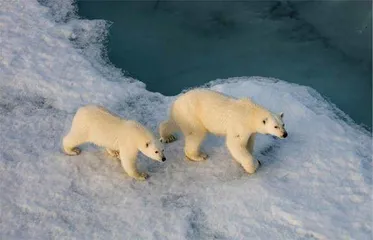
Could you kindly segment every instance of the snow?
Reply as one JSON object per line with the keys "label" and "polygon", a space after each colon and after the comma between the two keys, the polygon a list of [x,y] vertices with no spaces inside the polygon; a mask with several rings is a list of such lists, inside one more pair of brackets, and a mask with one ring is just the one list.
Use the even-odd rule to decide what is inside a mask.
{"label": "snow", "polygon": [[[168,97],[147,91],[143,83],[123,76],[121,71],[106,63],[103,51],[107,26],[105,22],[80,20],[72,15],[70,1],[53,5],[59,21],[54,21],[48,9],[34,0],[6,1],[0,3],[0,211],[0,239],[213,239],[369,239],[372,235],[372,174],[372,134],[354,124],[351,119],[309,87],[291,84],[281,80],[258,77],[246,77],[217,80],[204,86],[237,97],[249,96],[259,103],[274,111],[285,113],[285,123],[290,137],[283,140],[275,140],[267,136],[259,136],[255,148],[255,156],[262,161],[262,166],[256,174],[249,176],[231,158],[221,138],[209,136],[203,146],[211,159],[198,163],[185,160],[182,151],[182,139],[166,146],[167,161],[162,165],[139,154],[139,169],[151,173],[148,182],[138,182],[126,176],[118,161],[107,156],[103,150],[90,145],[84,145],[82,155],[75,157],[65,156],[60,149],[61,139],[70,126],[71,120],[77,108],[88,103],[101,104],[124,117],[138,120],[155,131],[158,124],[166,117],[168,108],[176,96]],[[64,21],[68,14],[70,21]]]}

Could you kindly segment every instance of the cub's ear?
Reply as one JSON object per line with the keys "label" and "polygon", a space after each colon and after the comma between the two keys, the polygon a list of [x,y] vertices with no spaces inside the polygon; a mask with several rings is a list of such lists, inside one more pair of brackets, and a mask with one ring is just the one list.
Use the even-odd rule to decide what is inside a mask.
{"label": "cub's ear", "polygon": [[150,143],[151,142],[147,142],[146,144],[146,148],[149,147]]}
{"label": "cub's ear", "polygon": [[284,114],[282,111],[280,114],[281,119],[282,117],[283,119]]}
{"label": "cub's ear", "polygon": [[266,118],[262,121],[264,125],[265,123],[266,125],[267,119],[267,118]]}

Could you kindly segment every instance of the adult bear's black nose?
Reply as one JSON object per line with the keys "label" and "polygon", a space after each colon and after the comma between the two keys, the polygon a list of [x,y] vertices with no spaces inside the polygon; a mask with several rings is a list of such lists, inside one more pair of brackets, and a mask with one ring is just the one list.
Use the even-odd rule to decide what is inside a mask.
{"label": "adult bear's black nose", "polygon": [[285,138],[289,135],[288,134],[287,132],[284,132],[282,137]]}
{"label": "adult bear's black nose", "polygon": [[166,158],[164,157],[162,157],[162,162],[166,161]]}

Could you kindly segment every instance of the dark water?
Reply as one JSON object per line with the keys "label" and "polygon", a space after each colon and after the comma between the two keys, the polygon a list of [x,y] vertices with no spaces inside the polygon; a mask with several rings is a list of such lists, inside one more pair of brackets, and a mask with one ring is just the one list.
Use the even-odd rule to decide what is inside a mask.
{"label": "dark water", "polygon": [[371,128],[372,124],[372,96],[371,39],[359,39],[372,33],[370,24],[366,25],[362,17],[357,20],[357,16],[369,16],[369,12],[361,12],[364,6],[357,5],[358,14],[349,16],[344,13],[340,14],[342,20],[350,16],[353,31],[346,31],[351,35],[341,34],[351,39],[343,39],[332,29],[326,31],[321,27],[315,27],[318,23],[311,24],[307,19],[307,12],[304,13],[304,3],[289,5],[272,1],[222,2],[182,2],[142,1],[78,1],[79,15],[89,19],[105,19],[113,22],[110,31],[108,51],[110,59],[115,65],[146,84],[148,90],[160,92],[165,95],[174,95],[186,88],[200,85],[214,79],[243,76],[257,76],[274,77],[290,82],[311,86],[328,98],[359,124],[363,124]]}

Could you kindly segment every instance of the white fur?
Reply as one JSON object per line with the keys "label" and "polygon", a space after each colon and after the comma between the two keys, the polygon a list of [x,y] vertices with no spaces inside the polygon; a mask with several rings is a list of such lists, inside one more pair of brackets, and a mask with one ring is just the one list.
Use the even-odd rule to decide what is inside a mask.
{"label": "white fur", "polygon": [[66,154],[71,155],[79,155],[80,149],[76,146],[89,142],[105,148],[111,156],[120,158],[122,166],[129,176],[139,180],[144,180],[148,174],[138,172],[136,166],[136,162],[138,151],[140,151],[145,155],[154,160],[160,161],[165,160],[163,153],[163,148],[159,141],[151,132],[138,122],[121,118],[111,113],[103,107],[92,105],[87,105],[79,109],[73,119],[70,131],[63,139],[63,148]]}
{"label": "white fur", "polygon": [[222,136],[226,136],[226,144],[234,159],[241,164],[244,169],[250,174],[256,171],[260,163],[252,157],[256,133],[273,135],[282,138],[286,132],[282,121],[283,113],[275,114],[271,112],[263,107],[256,104],[247,98],[237,99],[206,89],[194,89],[182,95],[172,104],[170,112],[170,119],[161,123],[159,127],[160,140],[165,143],[173,141],[176,139],[172,134],[180,129],[185,138],[185,144],[184,151],[186,156],[190,159],[196,161],[200,161],[209,157],[204,153],[200,153],[200,146],[204,139],[206,134],[209,133]]}

